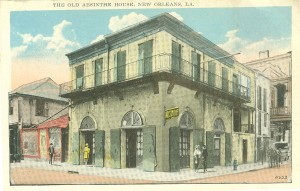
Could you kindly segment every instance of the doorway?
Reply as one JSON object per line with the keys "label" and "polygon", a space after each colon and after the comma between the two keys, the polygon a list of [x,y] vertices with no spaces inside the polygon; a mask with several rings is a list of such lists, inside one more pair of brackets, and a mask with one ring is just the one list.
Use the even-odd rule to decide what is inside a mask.
{"label": "doorway", "polygon": [[214,139],[214,152],[213,154],[214,166],[220,166],[220,153],[221,141],[220,134],[215,134]]}
{"label": "doorway", "polygon": [[94,140],[93,142],[94,138],[94,132],[92,131],[86,131],[84,132],[84,136],[85,144],[83,145],[87,144],[88,144],[88,145],[90,149],[89,158],[87,162],[87,164],[94,164]]}
{"label": "doorway", "polygon": [[190,131],[189,131],[186,129],[181,129],[180,132],[179,142],[179,146],[180,164],[180,168],[189,168],[190,166]]}
{"label": "doorway", "polygon": [[131,130],[126,130],[126,167],[129,168],[134,168],[136,167],[137,149],[137,130],[133,129],[129,129]]}
{"label": "doorway", "polygon": [[245,139],[243,139],[243,164],[246,164],[247,162],[247,140]]}

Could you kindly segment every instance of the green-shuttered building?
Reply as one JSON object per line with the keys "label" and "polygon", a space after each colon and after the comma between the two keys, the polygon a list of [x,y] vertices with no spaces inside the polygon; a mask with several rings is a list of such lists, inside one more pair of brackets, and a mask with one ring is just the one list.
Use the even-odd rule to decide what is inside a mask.
{"label": "green-shuttered building", "polygon": [[173,172],[188,168],[193,169],[193,152],[196,145],[206,145],[208,150],[208,167],[231,165],[235,159],[240,163],[247,163],[254,162],[255,135],[253,126],[255,117],[254,101],[255,91],[254,73],[239,63],[227,52],[223,50],[172,16],[166,13],[112,34],[108,35],[102,40],[88,46],[67,54],[71,73],[71,81],[60,85],[60,95],[71,100],[69,131],[69,163],[83,165],[83,148],[86,143],[90,144],[91,152],[88,163],[97,167],[122,168],[138,168],[148,171],[168,171]]}

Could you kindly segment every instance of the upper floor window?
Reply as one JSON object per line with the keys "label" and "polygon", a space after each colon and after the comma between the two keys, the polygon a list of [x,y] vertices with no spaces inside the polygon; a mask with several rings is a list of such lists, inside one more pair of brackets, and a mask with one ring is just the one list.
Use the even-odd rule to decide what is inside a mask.
{"label": "upper floor window", "polygon": [[262,90],[261,86],[258,86],[257,91],[257,106],[260,111],[262,108]]}
{"label": "upper floor window", "polygon": [[267,91],[265,87],[263,90],[263,111],[265,111],[266,113],[267,107],[267,99],[266,101],[267,97]]}
{"label": "upper floor window", "polygon": [[201,59],[201,55],[197,53],[194,51],[191,52],[192,62],[192,77],[194,81],[199,81],[200,79],[200,71]]}
{"label": "upper floor window", "polygon": [[99,59],[96,60],[92,62],[94,62],[95,72],[94,81],[95,79],[95,86],[101,85],[102,83],[102,79],[103,63],[103,58]]}
{"label": "upper floor window", "polygon": [[114,77],[115,81],[121,81],[125,80],[126,76],[126,52],[125,50],[123,51],[118,51],[114,56]]}
{"label": "upper floor window", "polygon": [[153,40],[150,40],[138,45],[138,69],[139,75],[143,75],[148,74],[152,72],[152,64],[153,44]]}
{"label": "upper floor window", "polygon": [[222,68],[222,88],[224,91],[228,91],[228,72],[227,68],[223,67]]}
{"label": "upper floor window", "polygon": [[181,65],[182,59],[181,61],[182,53],[182,45],[181,45],[178,43],[174,41],[172,41],[172,71],[175,72],[181,72]]}
{"label": "upper floor window", "polygon": [[9,100],[9,115],[13,115],[13,100]]}
{"label": "upper floor window", "polygon": [[239,110],[235,109],[234,109],[233,124],[234,122],[233,126],[234,124],[234,132],[241,132],[241,112]]}
{"label": "upper floor window", "polygon": [[41,99],[37,99],[36,102],[36,116],[41,116],[48,117],[49,112],[48,103]]}
{"label": "upper floor window", "polygon": [[251,82],[249,77],[242,74],[240,74],[240,84],[239,82],[240,88],[240,92],[241,96],[245,97],[250,98],[250,87],[251,83],[250,85]]}
{"label": "upper floor window", "polygon": [[211,61],[209,61],[208,64],[208,84],[212,86],[215,86],[215,78],[216,74],[215,76],[216,70],[216,63],[215,63]]}
{"label": "upper floor window", "polygon": [[84,84],[84,65],[79,65],[81,66],[77,66],[76,69],[76,89],[82,89]]}

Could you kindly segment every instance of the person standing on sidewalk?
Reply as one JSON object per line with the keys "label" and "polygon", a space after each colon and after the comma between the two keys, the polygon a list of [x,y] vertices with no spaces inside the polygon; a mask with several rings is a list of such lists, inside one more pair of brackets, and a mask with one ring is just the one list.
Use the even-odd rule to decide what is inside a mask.
{"label": "person standing on sidewalk", "polygon": [[204,173],[207,172],[207,159],[208,155],[207,150],[205,144],[203,147],[202,153],[203,161],[203,165]]}
{"label": "person standing on sidewalk", "polygon": [[198,168],[199,170],[200,164],[201,152],[199,147],[201,146],[197,145],[196,146],[194,152],[194,158],[195,172],[197,172]]}
{"label": "person standing on sidewalk", "polygon": [[89,158],[90,150],[90,148],[88,147],[88,143],[86,143],[84,150],[84,160],[86,166]]}
{"label": "person standing on sidewalk", "polygon": [[52,164],[53,162],[54,148],[53,143],[51,143],[49,148],[48,149],[50,160],[49,159],[49,164],[53,165]]}

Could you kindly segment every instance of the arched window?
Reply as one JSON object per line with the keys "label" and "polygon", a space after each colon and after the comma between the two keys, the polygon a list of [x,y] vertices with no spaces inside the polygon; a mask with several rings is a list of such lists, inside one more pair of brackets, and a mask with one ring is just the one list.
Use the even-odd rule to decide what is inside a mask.
{"label": "arched window", "polygon": [[88,116],[83,119],[81,124],[80,127],[81,130],[94,130],[95,128],[95,123],[93,119],[89,116]]}
{"label": "arched window", "polygon": [[188,111],[185,111],[181,116],[179,123],[179,127],[182,128],[193,128],[194,122],[194,118],[192,113]]}
{"label": "arched window", "polygon": [[217,118],[216,120],[215,118],[214,125],[214,129],[215,133],[223,133],[225,130],[224,123],[222,119],[221,118]]}
{"label": "arched window", "polygon": [[127,112],[124,116],[122,120],[121,126],[123,127],[134,126],[142,126],[143,124],[142,119],[139,113],[135,111],[131,110],[132,111]]}

